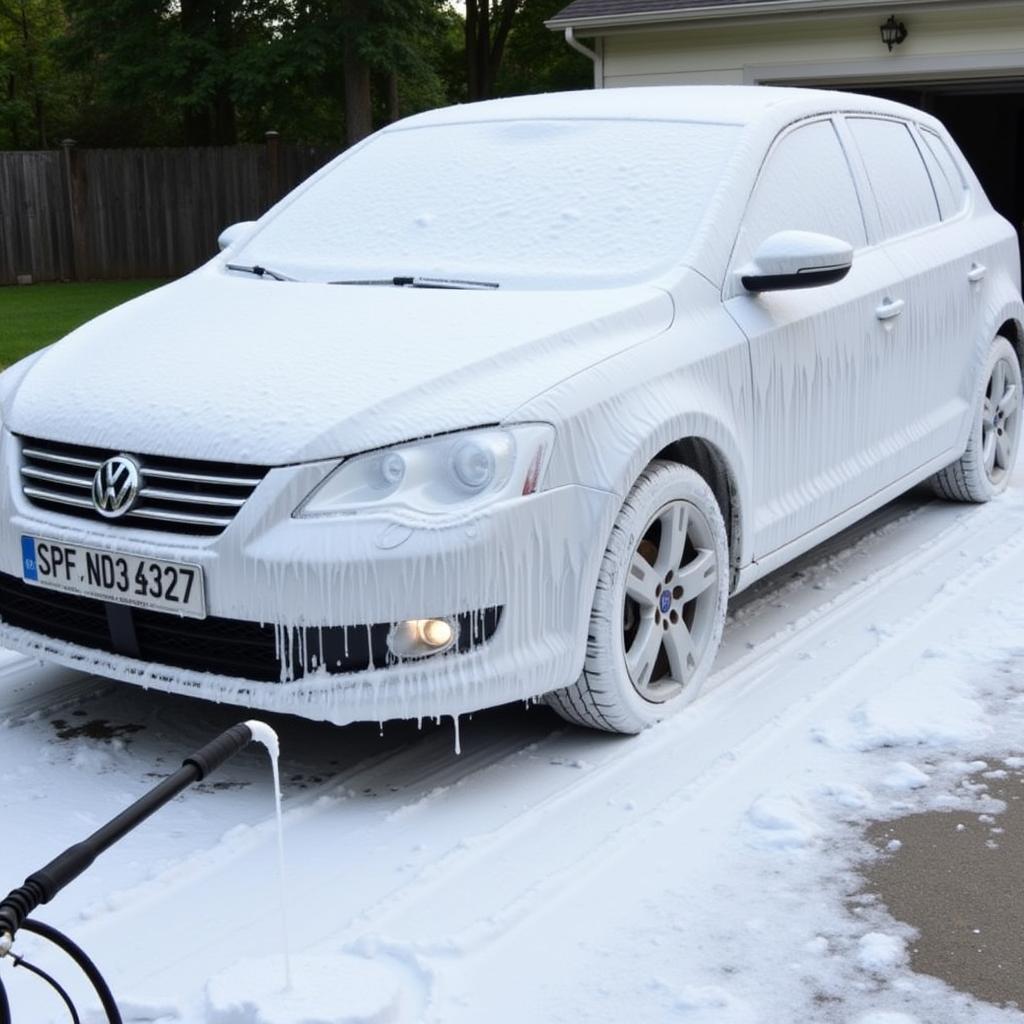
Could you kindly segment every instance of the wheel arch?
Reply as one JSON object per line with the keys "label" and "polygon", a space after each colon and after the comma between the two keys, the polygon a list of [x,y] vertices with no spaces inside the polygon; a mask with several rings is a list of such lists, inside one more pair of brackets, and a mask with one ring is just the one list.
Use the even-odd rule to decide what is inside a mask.
{"label": "wheel arch", "polygon": [[740,487],[734,468],[722,448],[707,438],[696,434],[691,434],[679,438],[665,445],[654,455],[654,459],[670,461],[690,468],[704,479],[716,497],[725,522],[728,537],[732,579],[731,588],[735,586],[738,572],[744,560],[743,502]]}
{"label": "wheel arch", "polygon": [[1014,347],[1020,364],[1024,368],[1024,325],[1018,320],[1011,317],[1001,324],[996,333],[1008,339]]}

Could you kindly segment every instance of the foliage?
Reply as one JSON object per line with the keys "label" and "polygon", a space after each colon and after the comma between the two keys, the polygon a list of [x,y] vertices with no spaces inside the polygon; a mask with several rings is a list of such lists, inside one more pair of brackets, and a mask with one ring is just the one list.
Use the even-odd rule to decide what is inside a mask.
{"label": "foliage", "polygon": [[64,0],[71,22],[62,48],[67,65],[89,79],[88,100],[78,141],[90,145],[124,144],[131,138],[142,144],[231,144],[239,140],[239,107],[253,104],[282,83],[290,69],[288,47],[293,10],[282,0]]}
{"label": "foliage", "polygon": [[61,0],[0,0],[0,148],[46,148],[56,143],[72,117],[72,106],[77,83],[63,70],[54,45],[66,29],[66,18]]}
{"label": "foliage", "polygon": [[[270,127],[295,140],[331,143],[342,139],[344,115],[344,52],[349,44],[372,73],[398,76],[402,112],[447,101],[446,89],[435,67],[452,14],[440,0],[373,0],[364,19],[353,18],[351,0],[65,0],[71,21],[63,51],[68,65],[92,80],[92,104],[78,141],[93,144],[116,144],[126,134],[147,142],[214,144],[260,140]],[[386,119],[385,104],[379,103],[374,112],[379,123]]]}
{"label": "foliage", "polygon": [[469,0],[465,16],[447,0],[0,0],[0,148],[47,148],[70,136],[83,146],[195,145],[261,141],[270,128],[289,140],[334,145],[418,110],[477,97],[588,86],[590,65],[543,25],[565,0]]}
{"label": "foliage", "polygon": [[567,5],[567,0],[524,0],[507,42],[503,61],[492,92],[496,97],[531,93],[591,88],[593,84],[593,66],[588,59],[567,45],[561,33],[553,32],[544,24]]}

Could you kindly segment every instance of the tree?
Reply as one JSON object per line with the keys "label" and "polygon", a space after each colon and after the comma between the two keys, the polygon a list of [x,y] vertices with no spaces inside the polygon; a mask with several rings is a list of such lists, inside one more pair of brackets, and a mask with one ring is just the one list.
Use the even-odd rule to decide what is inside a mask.
{"label": "tree", "polygon": [[[341,0],[347,140],[351,145],[372,132],[376,124],[397,119],[403,111],[402,88],[409,85],[414,96],[425,89],[437,103],[447,99],[435,66],[439,46],[450,23],[450,13],[444,0]],[[434,104],[413,101],[412,109]]]}
{"label": "tree", "polygon": [[379,126],[420,110],[470,99],[587,85],[588,63],[542,24],[565,0],[467,0],[464,17],[448,0],[0,0],[0,147],[46,147],[72,136],[83,146],[200,145],[261,141],[269,128],[277,129],[289,140],[331,145],[356,142]]}
{"label": "tree", "polygon": [[62,78],[53,53],[54,42],[65,30],[66,24],[60,0],[0,0],[0,137],[0,141],[17,148],[28,145],[46,149],[53,140],[53,127],[60,127],[69,99],[69,82]]}
{"label": "tree", "polygon": [[448,70],[454,63],[453,28],[462,22],[443,0],[307,0],[290,4],[289,15],[281,20],[270,50],[271,58],[252,65],[263,73],[247,74],[241,123],[243,135],[251,117],[262,117],[264,126],[271,122],[294,138],[355,143],[381,125],[409,113],[450,102],[453,87]]}
{"label": "tree", "polygon": [[562,34],[550,31],[544,23],[565,7],[567,0],[524,0],[506,42],[504,58],[494,83],[493,94],[499,96],[590,88],[593,83],[593,67],[589,60],[567,45]]}
{"label": "tree", "polygon": [[371,66],[366,54],[365,39],[370,30],[368,2],[364,0],[344,0],[343,55],[346,135],[348,144],[353,145],[373,132],[373,115]]}
{"label": "tree", "polygon": [[212,144],[233,144],[237,141],[236,108],[232,85],[233,59],[244,44],[245,28],[239,5],[227,0],[179,0],[178,34],[184,60],[182,69],[189,80],[200,87],[193,93],[195,102],[184,105],[182,111],[186,141],[195,145]]}
{"label": "tree", "polygon": [[468,96],[471,101],[489,98],[492,94],[494,83],[501,65],[506,43],[517,14],[523,5],[523,0],[466,0],[465,31],[465,42]]}
{"label": "tree", "polygon": [[120,142],[123,133],[142,142],[184,142],[191,145],[232,144],[238,140],[239,97],[257,81],[273,79],[274,51],[293,16],[294,4],[290,0],[64,0],[71,21],[62,47],[66,66],[90,80],[89,100],[83,106],[83,122],[97,131],[103,143]]}

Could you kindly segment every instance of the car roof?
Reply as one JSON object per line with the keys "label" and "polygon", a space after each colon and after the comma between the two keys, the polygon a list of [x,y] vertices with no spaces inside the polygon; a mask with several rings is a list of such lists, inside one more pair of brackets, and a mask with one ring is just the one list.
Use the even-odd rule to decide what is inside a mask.
{"label": "car roof", "polygon": [[835,91],[781,87],[721,85],[717,86],[646,86],[541,94],[458,105],[425,112],[395,123],[389,130],[486,121],[564,119],[663,120],[744,125],[764,121],[785,123],[818,113],[837,111],[853,111],[891,115],[931,121],[918,110],[894,102],[857,94]]}

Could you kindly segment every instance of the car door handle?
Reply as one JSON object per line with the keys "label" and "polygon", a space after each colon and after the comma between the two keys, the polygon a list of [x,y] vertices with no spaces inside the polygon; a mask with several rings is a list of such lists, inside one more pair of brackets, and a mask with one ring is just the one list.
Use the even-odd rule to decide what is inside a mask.
{"label": "car door handle", "polygon": [[884,321],[892,319],[902,314],[905,306],[905,301],[901,299],[887,299],[883,303],[876,308],[876,315],[879,320]]}
{"label": "car door handle", "polygon": [[987,267],[974,261],[967,276],[970,283],[978,283],[987,275]]}

